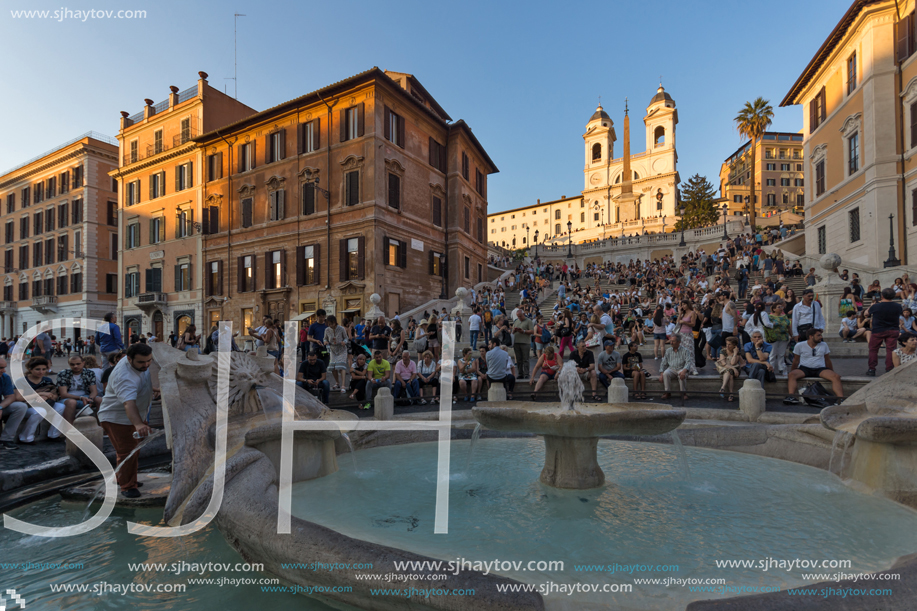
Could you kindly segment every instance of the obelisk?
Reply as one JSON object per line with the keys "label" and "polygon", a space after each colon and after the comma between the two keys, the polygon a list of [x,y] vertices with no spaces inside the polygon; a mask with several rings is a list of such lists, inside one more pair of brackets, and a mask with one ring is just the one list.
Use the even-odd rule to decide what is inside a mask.
{"label": "obelisk", "polygon": [[633,193],[633,172],[631,168],[630,147],[630,137],[629,116],[627,104],[627,100],[625,100],[625,106],[623,154],[624,155],[623,164],[622,190],[616,199],[620,212],[620,219],[622,222],[627,221],[637,220],[636,207],[636,202],[637,198]]}

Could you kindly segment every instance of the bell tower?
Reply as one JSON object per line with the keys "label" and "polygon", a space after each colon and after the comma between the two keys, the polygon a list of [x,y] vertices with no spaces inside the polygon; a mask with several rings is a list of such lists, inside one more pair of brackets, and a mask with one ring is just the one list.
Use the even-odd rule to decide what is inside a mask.
{"label": "bell tower", "polygon": [[644,119],[646,136],[646,151],[652,151],[675,148],[675,130],[678,120],[675,102],[660,83],[656,93],[647,108],[646,115]]}
{"label": "bell tower", "polygon": [[[613,122],[600,104],[586,125],[586,131],[583,135],[584,141],[584,190],[603,186],[607,179],[605,170],[614,155],[614,144],[616,137]],[[597,172],[600,168],[603,172]]]}

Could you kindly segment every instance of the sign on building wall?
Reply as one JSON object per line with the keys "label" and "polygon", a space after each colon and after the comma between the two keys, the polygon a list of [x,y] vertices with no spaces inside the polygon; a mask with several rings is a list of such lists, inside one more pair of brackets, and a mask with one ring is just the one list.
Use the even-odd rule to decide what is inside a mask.
{"label": "sign on building wall", "polygon": [[412,249],[417,250],[423,252],[424,250],[424,244],[422,240],[420,240],[412,238],[411,243]]}

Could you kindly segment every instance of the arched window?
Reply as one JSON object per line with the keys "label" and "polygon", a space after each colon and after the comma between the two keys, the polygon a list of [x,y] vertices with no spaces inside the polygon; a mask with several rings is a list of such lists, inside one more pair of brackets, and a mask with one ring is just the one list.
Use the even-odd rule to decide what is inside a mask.
{"label": "arched window", "polygon": [[634,172],[634,180],[639,180],[639,174],[636,172]]}
{"label": "arched window", "polygon": [[616,178],[615,184],[619,184],[621,181],[621,175],[617,175],[619,176]]}
{"label": "arched window", "polygon": [[561,218],[561,212],[560,210],[556,210],[555,213],[555,218],[556,220],[560,220]]}
{"label": "arched window", "polygon": [[583,223],[585,223],[585,212],[581,213],[581,218],[580,222]]}
{"label": "arched window", "polygon": [[602,156],[601,144],[597,143],[592,146],[592,161],[600,161]]}
{"label": "arched window", "polygon": [[555,235],[560,235],[561,231],[561,226],[559,223],[555,225]]}
{"label": "arched window", "polygon": [[663,146],[665,143],[665,129],[661,126],[657,126],[654,131],[654,142],[656,147]]}

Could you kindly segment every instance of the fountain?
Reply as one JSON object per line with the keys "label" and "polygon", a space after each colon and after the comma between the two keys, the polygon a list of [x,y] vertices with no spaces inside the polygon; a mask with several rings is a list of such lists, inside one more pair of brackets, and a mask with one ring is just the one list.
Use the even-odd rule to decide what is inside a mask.
{"label": "fountain", "polygon": [[[913,383],[916,372],[913,363],[895,369],[850,396],[840,405],[825,408],[821,413],[822,425],[837,432],[834,440],[831,463],[833,467],[835,448],[840,448],[840,465],[837,474],[853,486],[876,492],[902,503],[917,508],[917,386]],[[846,461],[847,449],[852,446],[852,456]],[[845,475],[845,463],[849,471]]]}
{"label": "fountain", "polygon": [[668,433],[678,427],[686,417],[686,411],[649,403],[599,404],[584,405],[579,403],[584,387],[572,361],[567,361],[558,377],[560,404],[534,404],[519,402],[488,403],[474,407],[471,413],[479,423],[490,429],[508,432],[525,432],[543,436],[545,445],[545,460],[539,481],[554,488],[575,489],[587,489],[601,487],[605,482],[605,476],[597,461],[597,445],[599,437],[610,435],[645,436]]}

